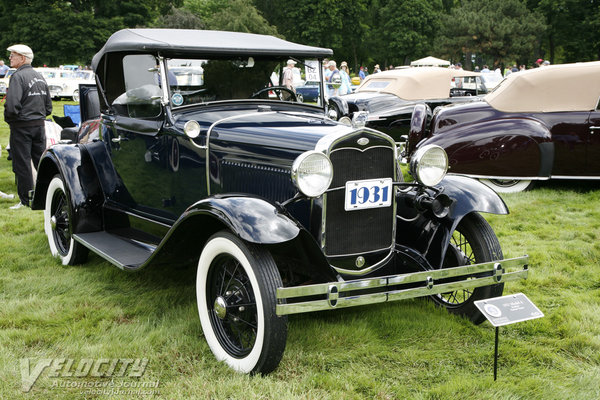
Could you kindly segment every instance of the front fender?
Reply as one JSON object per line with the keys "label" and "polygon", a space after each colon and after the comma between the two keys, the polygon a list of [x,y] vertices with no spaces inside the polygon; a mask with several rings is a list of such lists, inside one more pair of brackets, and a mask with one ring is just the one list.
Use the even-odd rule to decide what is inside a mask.
{"label": "front fender", "polygon": [[554,157],[554,148],[549,130],[539,121],[523,118],[509,118],[493,121],[486,121],[454,127],[450,126],[439,129],[417,146],[436,144],[445,149],[448,155],[450,170],[454,173],[464,174],[475,177],[502,177],[527,178],[546,177],[550,175]]}
{"label": "front fender", "polygon": [[324,282],[336,278],[333,272],[315,240],[293,217],[289,216],[283,208],[265,199],[239,194],[222,196],[218,195],[199,201],[188,208],[171,228],[147,264],[172,264],[175,259],[181,262],[197,261],[204,245],[211,235],[223,229],[228,229],[247,242],[269,246],[270,250],[284,259],[293,259],[299,261],[294,267],[300,273],[305,273],[314,277],[320,276]]}
{"label": "front fender", "polygon": [[508,209],[502,198],[491,189],[478,181],[464,176],[454,175],[447,175],[437,187],[442,188],[442,193],[453,199],[448,214],[442,218],[437,218],[427,211],[414,216],[400,214],[408,209],[399,208],[397,239],[399,243],[414,248],[424,255],[431,265],[440,266],[445,255],[450,238],[460,221],[467,215],[474,212],[498,214],[508,214]]}
{"label": "front fender", "polygon": [[339,112],[338,119],[342,117],[343,116],[349,116],[349,107],[347,101],[339,97],[335,96],[329,99],[329,107],[330,109],[333,105],[337,108]]}
{"label": "front fender", "polygon": [[300,230],[298,223],[285,214],[284,210],[276,205],[264,199],[242,195],[233,195],[221,196],[217,195],[200,201],[190,206],[180,218],[180,222],[195,215],[209,215],[216,218],[242,239],[251,243],[262,244],[276,244],[291,240],[297,236]]}

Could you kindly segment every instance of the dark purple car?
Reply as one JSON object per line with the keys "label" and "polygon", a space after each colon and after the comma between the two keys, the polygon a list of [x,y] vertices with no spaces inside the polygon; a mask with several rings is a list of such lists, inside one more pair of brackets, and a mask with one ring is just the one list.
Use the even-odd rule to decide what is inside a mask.
{"label": "dark purple car", "polygon": [[427,108],[421,105],[413,114],[407,152],[408,156],[418,148],[432,144],[438,145],[445,149],[449,158],[450,172],[478,178],[498,192],[516,192],[529,189],[536,180],[561,179],[600,179],[600,61],[552,66],[511,74],[491,93],[485,96],[482,101],[438,108],[431,121],[427,123]]}

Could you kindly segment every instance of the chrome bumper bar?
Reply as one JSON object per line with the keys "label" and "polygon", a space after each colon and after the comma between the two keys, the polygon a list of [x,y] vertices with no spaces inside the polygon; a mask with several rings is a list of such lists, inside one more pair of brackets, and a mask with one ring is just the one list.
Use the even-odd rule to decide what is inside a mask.
{"label": "chrome bumper bar", "polygon": [[[277,315],[285,315],[357,306],[439,294],[464,289],[474,288],[527,278],[528,272],[528,256],[437,270],[426,271],[381,277],[283,288],[277,288],[277,300],[276,311]],[[507,269],[518,269],[509,273]]]}

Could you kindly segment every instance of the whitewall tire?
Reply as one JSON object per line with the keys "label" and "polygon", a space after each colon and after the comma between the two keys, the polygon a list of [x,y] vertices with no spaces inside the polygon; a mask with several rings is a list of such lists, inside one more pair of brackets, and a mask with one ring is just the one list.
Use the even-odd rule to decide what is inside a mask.
{"label": "whitewall tire", "polygon": [[212,352],[219,361],[223,361],[233,369],[243,373],[268,373],[276,368],[283,354],[287,337],[287,318],[277,316],[275,312],[276,302],[276,288],[282,286],[280,274],[270,253],[259,246],[246,243],[229,232],[223,231],[211,237],[205,246],[199,259],[196,286],[198,311],[205,338]]}
{"label": "whitewall tire", "polygon": [[511,180],[489,179],[480,179],[480,181],[498,193],[514,193],[529,190],[534,186],[534,182],[530,180]]}
{"label": "whitewall tire", "polygon": [[44,211],[44,227],[50,248],[51,254],[61,260],[63,265],[71,265],[78,264],[84,261],[89,250],[74,240],[72,236],[72,208],[68,197],[66,193],[64,183],[60,176],[56,175],[50,182],[46,195],[46,201]]}

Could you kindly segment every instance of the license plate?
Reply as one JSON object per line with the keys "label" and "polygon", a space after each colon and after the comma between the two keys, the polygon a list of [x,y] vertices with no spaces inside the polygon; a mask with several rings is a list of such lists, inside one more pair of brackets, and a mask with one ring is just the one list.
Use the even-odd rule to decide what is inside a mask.
{"label": "license plate", "polygon": [[380,179],[353,181],[346,182],[345,191],[345,210],[350,211],[364,209],[386,207],[391,206],[391,200],[393,195],[391,178]]}

